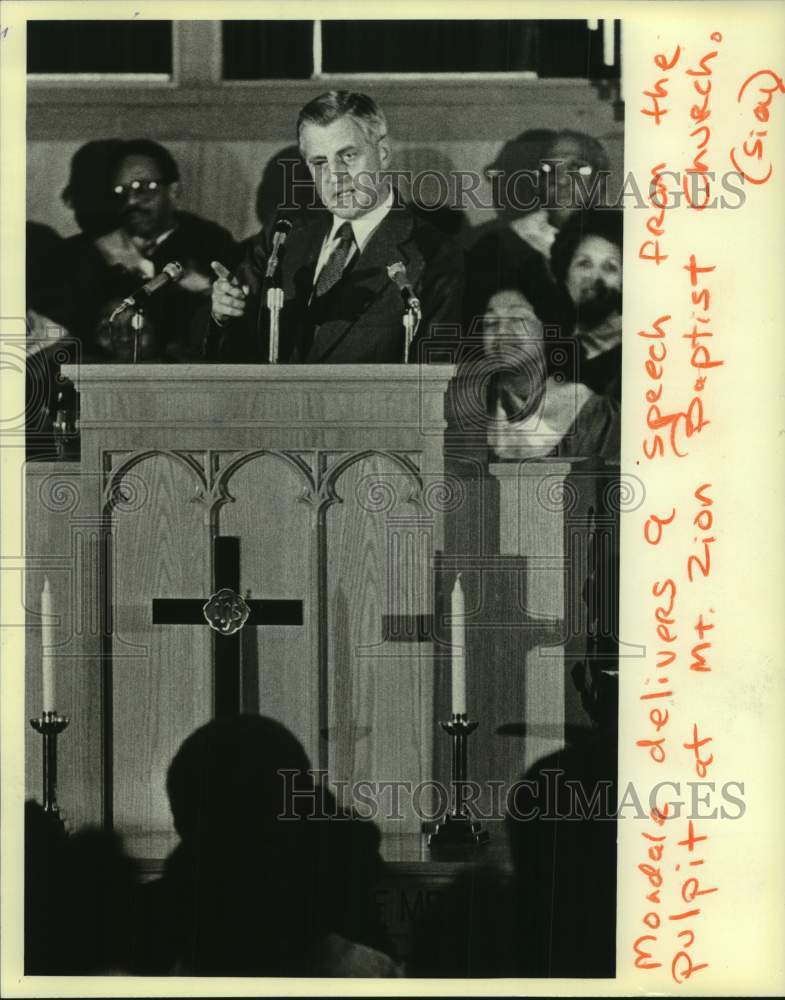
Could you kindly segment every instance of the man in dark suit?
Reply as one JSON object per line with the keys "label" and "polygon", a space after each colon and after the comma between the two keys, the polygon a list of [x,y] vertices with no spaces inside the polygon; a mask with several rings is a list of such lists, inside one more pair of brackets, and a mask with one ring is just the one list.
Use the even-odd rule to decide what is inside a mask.
{"label": "man in dark suit", "polygon": [[[297,120],[300,150],[312,176],[319,199],[327,210],[290,234],[282,254],[280,277],[285,299],[281,315],[279,361],[287,363],[401,363],[404,359],[404,303],[399,289],[388,274],[388,266],[400,262],[422,306],[422,316],[408,360],[420,360],[420,346],[437,323],[459,329],[463,283],[463,257],[460,250],[401,201],[389,180],[390,153],[386,120],[371,97],[349,92],[328,92],[303,107]],[[210,320],[205,352],[207,359],[227,361],[262,361],[268,358],[268,312],[266,307],[264,277],[268,255],[261,233],[250,247],[245,261],[234,278],[221,278],[213,285]]]}

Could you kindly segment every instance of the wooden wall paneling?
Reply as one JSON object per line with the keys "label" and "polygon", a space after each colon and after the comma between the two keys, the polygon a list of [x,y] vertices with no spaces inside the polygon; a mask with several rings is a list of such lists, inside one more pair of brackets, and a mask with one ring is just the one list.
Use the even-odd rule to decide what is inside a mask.
{"label": "wooden wall paneling", "polygon": [[221,453],[220,463],[223,487],[232,499],[218,509],[217,520],[221,535],[240,536],[241,587],[243,595],[256,599],[296,599],[304,602],[304,627],[268,626],[243,630],[243,711],[275,717],[289,727],[304,745],[314,767],[318,756],[318,665],[311,654],[316,606],[310,594],[310,565],[313,557],[312,506],[301,498],[310,491],[306,476],[287,460],[274,454],[258,454],[243,463],[242,453]]}
{"label": "wooden wall paneling", "polygon": [[154,856],[153,836],[172,828],[165,792],[165,771],[183,739],[212,716],[211,637],[208,625],[152,625],[152,598],[207,598],[211,592],[210,530],[206,507],[194,500],[200,483],[193,471],[171,454],[152,454],[133,465],[118,483],[133,499],[115,506],[112,518],[113,542],[113,631],[112,646],[114,749],[114,827],[130,837],[135,851],[143,856]]}
{"label": "wooden wall paneling", "polygon": [[[40,715],[42,690],[40,600],[45,575],[49,577],[55,617],[54,639],[57,646],[55,668],[56,709],[70,718],[70,724],[58,741],[58,802],[65,820],[73,827],[101,821],[102,740],[101,727],[102,706],[99,597],[97,579],[101,476],[71,463],[28,463],[26,469],[24,606],[26,610],[26,661],[25,708],[26,720]],[[42,739],[27,724],[25,742],[25,795],[42,802]]]}
{"label": "wooden wall paneling", "polygon": [[478,139],[511,138],[528,128],[574,128],[602,137],[621,133],[611,101],[603,100],[587,80],[395,80],[365,80],[355,77],[325,81],[267,81],[253,84],[227,83],[214,86],[127,86],[75,83],[54,84],[32,83],[28,91],[28,134],[31,139],[81,137],[96,138],[112,134],[143,135],[154,121],[157,133],[172,139],[218,139],[291,141],[299,108],[326,89],[358,89],[371,93],[386,113],[392,138],[408,142],[463,140],[470,135]]}
{"label": "wooden wall paneling", "polygon": [[[588,727],[591,722],[572,672],[579,665],[585,682],[588,678],[592,663],[589,657],[596,655],[606,658],[602,666],[608,667],[609,629],[618,637],[618,610],[619,588],[618,566],[613,563],[619,552],[619,504],[636,503],[632,476],[621,486],[618,467],[595,460],[575,464],[566,482],[572,503],[565,517],[565,546],[569,552],[570,580],[566,611],[567,623],[565,699],[565,722],[570,726]],[[600,649],[594,650],[590,636],[596,630]]]}
{"label": "wooden wall paneling", "polygon": [[527,768],[538,759],[564,745],[565,655],[563,641],[559,641],[566,608],[565,588],[567,573],[564,558],[564,523],[570,490],[563,484],[570,471],[569,462],[544,460],[537,462],[506,463],[491,466],[491,474],[498,477],[501,487],[500,541],[503,552],[522,555],[527,561],[526,581],[527,609],[532,615],[542,616],[544,626],[552,622],[556,633],[552,642],[540,642],[525,653],[525,722],[527,727],[522,754],[522,768]]}
{"label": "wooden wall paneling", "polygon": [[[223,224],[239,239],[256,231],[255,194],[270,157],[296,142],[294,127],[299,108],[328,84],[283,81],[252,85],[218,85],[210,87],[110,88],[93,85],[29,86],[28,116],[27,216],[69,235],[77,231],[70,213],[60,201],[72,153],[84,142],[96,138],[148,136],[166,144],[177,158],[182,173],[183,207]],[[504,143],[529,128],[574,128],[600,138],[608,150],[612,168],[611,191],[619,190],[623,179],[623,126],[614,119],[613,108],[585,81],[351,81],[345,81],[350,89],[368,89],[387,113],[393,150],[393,168],[414,171],[474,171],[482,179],[476,197],[487,199],[489,192],[484,170]],[[470,227],[486,221],[492,213],[470,204],[465,211]],[[440,184],[433,176],[423,182],[423,199]]]}
{"label": "wooden wall paneling", "polygon": [[[386,614],[427,614],[431,610],[428,575],[419,571],[430,533],[410,529],[419,512],[407,499],[418,491],[416,480],[391,459],[374,455],[351,464],[337,480],[336,489],[343,502],[329,507],[327,539],[330,637],[329,704],[329,755],[331,779],[338,781],[397,781],[417,783],[431,779],[433,667],[429,648],[421,643],[382,642],[382,617]],[[379,825],[393,834],[418,832],[419,821],[406,797],[402,797],[401,818],[388,815],[390,792],[382,794]]]}
{"label": "wooden wall paneling", "polygon": [[[180,207],[224,225],[239,240],[258,231],[259,222],[256,212],[256,197],[265,169],[272,158],[291,146],[290,139],[249,141],[235,140],[174,140],[156,131],[154,137],[169,148],[177,160],[181,174]],[[412,144],[399,140],[394,143],[394,170],[409,171],[420,202],[427,206],[440,197],[465,203],[465,224],[475,228],[495,217],[490,186],[484,175],[484,168],[492,162],[507,137],[502,135],[496,140],[465,139]],[[78,231],[71,212],[62,202],[60,195],[67,182],[71,156],[82,143],[78,140],[45,139],[28,142],[27,218],[50,225],[65,237]],[[471,196],[461,199],[458,192],[460,171],[477,173],[481,181]],[[614,181],[621,177],[622,148],[619,141],[610,150],[614,164]],[[399,182],[403,192],[408,190],[408,175]],[[442,182],[430,170],[446,173],[446,180]]]}

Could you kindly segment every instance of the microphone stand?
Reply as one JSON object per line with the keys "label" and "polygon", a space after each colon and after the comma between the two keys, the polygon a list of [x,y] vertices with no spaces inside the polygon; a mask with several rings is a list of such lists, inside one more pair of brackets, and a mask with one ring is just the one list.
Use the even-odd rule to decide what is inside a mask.
{"label": "microphone stand", "polygon": [[[133,344],[132,363],[137,365],[138,361],[139,336],[144,326],[144,314],[141,305],[134,305],[134,311],[130,321],[133,332]],[[116,317],[122,313],[129,306],[125,302],[118,305],[110,315],[108,320],[110,329],[112,331]]]}
{"label": "microphone stand", "polygon": [[404,341],[403,362],[408,364],[411,345],[421,320],[421,312],[411,304],[403,313]]}
{"label": "microphone stand", "polygon": [[280,262],[279,253],[279,245],[274,242],[273,248],[267,264],[264,285],[266,289],[266,304],[269,314],[269,347],[268,360],[270,364],[278,364],[279,351],[280,315],[284,301],[284,294],[277,277]]}
{"label": "microphone stand", "polygon": [[133,348],[132,363],[137,365],[138,361],[139,338],[144,325],[144,317],[142,308],[136,305],[131,320],[131,327],[133,331]]}
{"label": "microphone stand", "polygon": [[269,348],[269,364],[278,364],[279,346],[280,314],[283,306],[284,298],[284,293],[282,288],[273,285],[267,289],[267,295],[266,302],[270,317],[269,329],[270,333]]}

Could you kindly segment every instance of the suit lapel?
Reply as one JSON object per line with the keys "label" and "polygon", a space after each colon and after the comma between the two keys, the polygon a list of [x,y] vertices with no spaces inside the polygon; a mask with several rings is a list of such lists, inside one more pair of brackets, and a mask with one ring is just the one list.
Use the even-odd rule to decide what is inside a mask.
{"label": "suit lapel", "polygon": [[304,360],[310,347],[312,330],[308,317],[308,305],[313,285],[314,272],[324,239],[330,228],[332,218],[326,211],[323,217],[293,232],[287,244],[282,269],[284,284],[285,302],[282,333],[284,329],[286,341],[283,345],[286,361],[297,362]]}
{"label": "suit lapel", "polygon": [[[404,205],[394,205],[373,233],[362,252],[353,262],[350,268],[335,287],[335,297],[331,312],[335,316],[322,323],[305,360],[310,363],[321,361],[330,354],[368,310],[373,303],[377,301],[390,281],[387,271],[387,266],[399,260],[407,264],[406,245],[412,235],[413,221],[409,210]],[[315,253],[317,258],[321,246],[320,242]]]}
{"label": "suit lapel", "polygon": [[[285,289],[287,296],[294,295],[304,304],[308,302],[313,282],[314,272],[324,239],[331,227],[331,217],[325,213],[325,217],[293,233],[289,243],[285,250],[286,256],[284,267],[284,281],[288,276],[292,285]],[[305,295],[301,297],[305,289]]]}

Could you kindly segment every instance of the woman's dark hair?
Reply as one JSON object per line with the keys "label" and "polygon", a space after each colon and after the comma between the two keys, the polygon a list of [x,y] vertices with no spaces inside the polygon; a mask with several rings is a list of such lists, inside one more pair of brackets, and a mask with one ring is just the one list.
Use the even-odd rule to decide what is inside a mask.
{"label": "woman's dark hair", "polygon": [[111,182],[121,163],[130,156],[144,156],[153,160],[161,175],[160,179],[162,183],[169,184],[179,180],[180,176],[179,169],[173,156],[164,146],[150,139],[140,138],[121,142],[113,151],[109,167],[109,181]]}
{"label": "woman's dark hair", "polygon": [[551,270],[558,285],[565,285],[567,273],[573,257],[578,247],[586,237],[595,236],[603,238],[622,249],[623,245],[623,218],[621,209],[599,208],[580,211],[573,215],[558,232],[551,248],[550,260]]}

